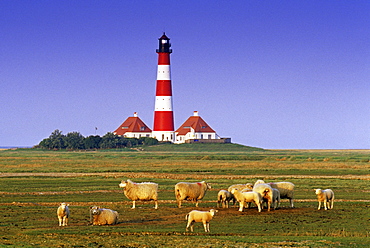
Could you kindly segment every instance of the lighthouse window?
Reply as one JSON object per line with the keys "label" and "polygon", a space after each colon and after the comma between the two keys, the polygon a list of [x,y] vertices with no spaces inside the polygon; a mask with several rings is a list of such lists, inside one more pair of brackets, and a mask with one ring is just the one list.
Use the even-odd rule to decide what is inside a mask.
{"label": "lighthouse window", "polygon": [[141,127],[140,130],[143,131],[145,130],[145,127]]}
{"label": "lighthouse window", "polygon": [[124,126],[123,125],[122,129],[128,129],[130,127]]}
{"label": "lighthouse window", "polygon": [[162,40],[162,44],[168,43],[167,42],[167,40]]}

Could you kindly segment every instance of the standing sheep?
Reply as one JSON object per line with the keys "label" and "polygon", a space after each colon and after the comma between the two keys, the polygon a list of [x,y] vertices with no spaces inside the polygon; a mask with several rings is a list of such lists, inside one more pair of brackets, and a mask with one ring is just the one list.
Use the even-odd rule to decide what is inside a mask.
{"label": "standing sheep", "polygon": [[211,185],[207,183],[204,181],[200,182],[192,183],[184,182],[180,182],[175,185],[175,193],[176,199],[178,206],[178,208],[181,208],[181,201],[186,200],[190,200],[194,202],[195,200],[196,204],[195,207],[198,207],[198,201],[203,199],[208,189],[211,189]]}
{"label": "standing sheep", "polygon": [[61,203],[58,208],[57,211],[57,215],[59,222],[59,226],[67,226],[70,213],[69,208],[69,204],[63,203]]}
{"label": "standing sheep", "polygon": [[[268,184],[273,188],[278,189],[280,193],[280,199],[289,199],[290,203],[290,207],[293,208],[294,206],[294,189],[295,185],[293,183],[289,182],[273,182],[269,183],[266,184]],[[263,183],[266,183],[262,180],[257,180],[255,183],[255,185]]]}
{"label": "standing sheep", "polygon": [[90,216],[92,223],[92,225],[113,225],[118,223],[118,218],[119,216],[117,212],[113,210],[109,209],[106,209],[95,206],[91,207],[90,208]]}
{"label": "standing sheep", "polygon": [[222,203],[222,207],[224,208],[228,208],[229,207],[229,203],[231,200],[235,201],[235,199],[232,193],[226,190],[221,190],[218,192],[217,201],[217,207],[220,207],[220,203]]}
{"label": "standing sheep", "polygon": [[289,199],[291,208],[294,208],[294,189],[295,185],[293,183],[289,182],[270,182],[272,183],[268,183],[271,187],[279,190],[281,199]]}
{"label": "standing sheep", "polygon": [[320,210],[321,206],[321,202],[323,202],[325,211],[326,210],[329,209],[333,209],[334,199],[334,192],[330,189],[324,189],[326,190],[318,189],[314,189],[318,199],[318,210]]}
{"label": "standing sheep", "polygon": [[273,195],[272,202],[272,203],[274,210],[278,208],[279,208],[280,204],[280,191],[278,189],[272,188]]}
{"label": "standing sheep", "polygon": [[244,203],[247,203],[254,202],[258,208],[258,212],[261,212],[262,198],[260,194],[256,192],[252,191],[246,192],[241,192],[238,190],[234,188],[233,188],[231,193],[233,194],[235,198],[239,203],[239,209],[238,211],[242,212],[244,207]]}
{"label": "standing sheep", "polygon": [[240,191],[245,190],[243,189],[248,189],[252,190],[253,188],[253,184],[251,183],[248,183],[244,184],[236,184],[229,186],[228,190],[230,193],[232,189],[235,188],[239,190]]}
{"label": "standing sheep", "polygon": [[253,188],[253,191],[258,193],[261,194],[262,198],[267,201],[267,205],[268,211],[270,211],[270,207],[273,200],[273,191],[270,185],[263,183],[259,183],[261,184],[255,184]]}
{"label": "standing sheep", "polygon": [[206,211],[202,211],[194,210],[188,213],[185,218],[187,221],[186,231],[188,231],[189,227],[190,227],[191,232],[193,232],[193,228],[194,222],[202,222],[204,227],[205,232],[210,232],[209,225],[210,219],[211,221],[213,217],[218,210],[210,209],[212,210]]}
{"label": "standing sheep", "polygon": [[122,181],[119,185],[119,187],[123,188],[124,192],[125,195],[128,199],[133,201],[133,204],[132,209],[135,209],[135,201],[139,200],[142,201],[149,201],[154,200],[155,204],[155,209],[158,209],[158,184],[150,182],[136,183],[128,179],[127,181]]}

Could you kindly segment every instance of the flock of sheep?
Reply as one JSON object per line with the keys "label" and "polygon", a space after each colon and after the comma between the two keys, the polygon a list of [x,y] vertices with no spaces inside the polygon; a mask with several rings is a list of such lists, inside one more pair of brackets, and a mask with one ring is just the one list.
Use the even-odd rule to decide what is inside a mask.
{"label": "flock of sheep", "polygon": [[[294,184],[290,182],[276,182],[266,183],[262,180],[257,180],[254,185],[250,183],[244,184],[236,184],[231,186],[226,190],[219,190],[217,198],[217,207],[228,208],[231,201],[234,203],[238,202],[241,213],[245,207],[249,208],[252,202],[257,206],[258,212],[262,211],[265,202],[267,206],[267,211],[270,211],[271,206],[275,209],[279,208],[280,204],[280,199],[289,199],[290,207],[294,208]],[[136,208],[135,201],[154,201],[155,205],[154,209],[158,209],[158,184],[151,182],[136,183],[128,179],[119,184],[127,198],[133,202],[132,210]],[[185,200],[195,202],[195,206],[198,207],[199,200],[202,200],[208,189],[211,189],[210,184],[203,181],[194,183],[184,182],[180,182],[175,185],[175,194],[178,208],[181,208],[181,203]],[[94,206],[90,208],[90,220],[93,225],[110,225],[117,224],[119,216],[117,212],[112,210]],[[205,232],[209,232],[209,222],[218,210],[212,209],[208,211],[203,211],[193,210],[186,215],[187,224],[186,230],[190,229],[192,232],[194,222],[202,222],[204,227]],[[314,189],[318,199],[318,210],[320,210],[322,202],[325,210],[333,208],[334,196],[334,192],[330,189],[323,190],[321,189]],[[70,213],[67,203],[61,203],[57,210],[57,214],[59,222],[59,226],[67,226],[68,220]]]}

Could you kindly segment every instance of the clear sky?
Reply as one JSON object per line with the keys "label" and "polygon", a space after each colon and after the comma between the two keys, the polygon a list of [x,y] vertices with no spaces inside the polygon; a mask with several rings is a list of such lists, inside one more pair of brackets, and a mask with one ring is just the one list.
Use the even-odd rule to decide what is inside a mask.
{"label": "clear sky", "polygon": [[265,148],[298,149],[370,149],[370,1],[327,0],[241,1],[140,1],[96,1],[2,0],[0,6],[0,146],[31,146],[37,144],[57,128],[65,134],[76,131],[85,136],[113,132],[124,120],[135,112],[149,127],[153,126],[158,39],[165,32],[172,42],[171,69],[175,123],[177,129],[195,110],[222,137],[231,137],[233,143]]}

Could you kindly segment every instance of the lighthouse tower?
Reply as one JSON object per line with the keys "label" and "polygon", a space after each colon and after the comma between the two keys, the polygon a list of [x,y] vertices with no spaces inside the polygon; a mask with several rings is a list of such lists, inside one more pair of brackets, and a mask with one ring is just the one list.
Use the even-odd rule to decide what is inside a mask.
{"label": "lighthouse tower", "polygon": [[154,122],[152,136],[159,141],[168,141],[175,142],[174,122],[174,118],[172,106],[172,88],[171,84],[170,61],[170,55],[172,52],[171,45],[169,41],[170,39],[164,33],[159,39],[159,47],[156,51],[158,54],[158,67],[157,72],[156,95],[155,101]]}

